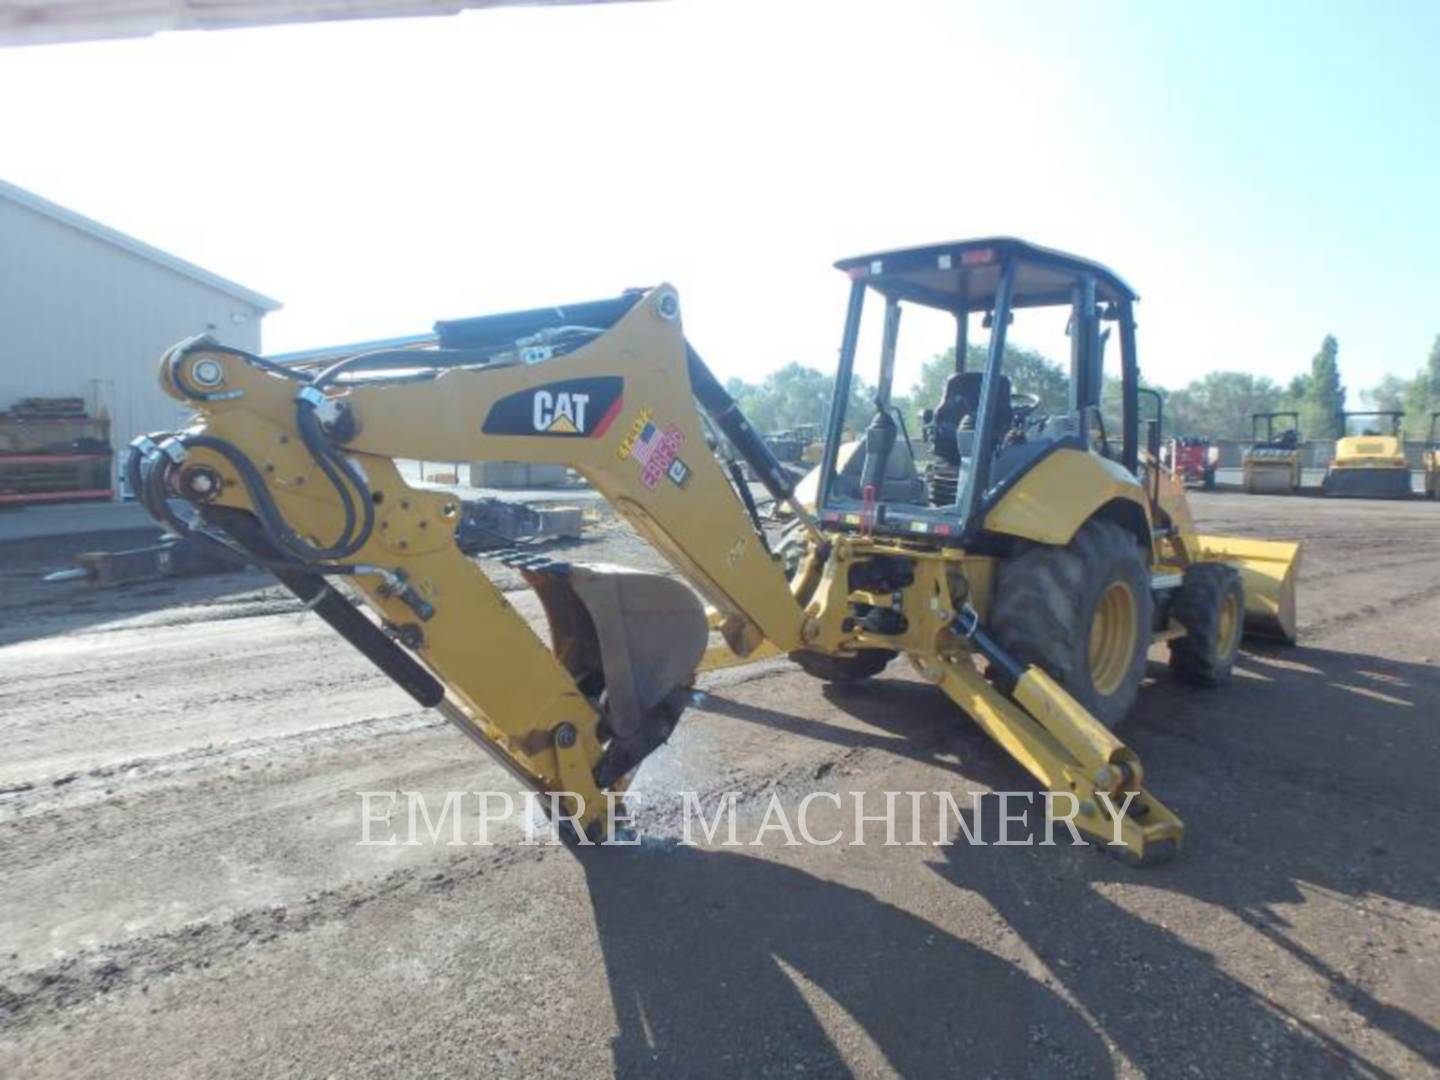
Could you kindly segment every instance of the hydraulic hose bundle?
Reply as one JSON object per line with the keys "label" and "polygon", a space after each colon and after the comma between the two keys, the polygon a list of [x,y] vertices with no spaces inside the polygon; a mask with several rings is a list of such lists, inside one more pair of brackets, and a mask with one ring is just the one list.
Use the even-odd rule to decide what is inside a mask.
{"label": "hydraulic hose bundle", "polygon": [[[230,347],[221,346],[203,336],[178,345],[167,358],[168,373],[175,387],[196,402],[223,399],[228,394],[201,390],[184,378],[183,361],[196,348],[234,356],[253,366],[303,384],[296,396],[296,428],[309,454],[335,492],[344,518],[339,535],[329,544],[312,544],[289,525],[257,466],[236,445],[215,436],[182,432],[171,435],[142,436],[131,442],[124,473],[133,493],[152,515],[179,534],[221,544],[268,570],[301,570],[322,574],[389,573],[376,568],[344,562],[365,546],[374,528],[374,504],[363,472],[333,443],[321,414],[326,413],[331,430],[341,430],[350,419],[341,406],[327,398],[321,388],[334,380],[346,363],[342,361],[313,377]],[[168,502],[177,493],[174,479],[190,449],[207,449],[223,457],[235,470],[247,492],[270,553],[256,552],[251,544],[242,545],[178,516]]]}

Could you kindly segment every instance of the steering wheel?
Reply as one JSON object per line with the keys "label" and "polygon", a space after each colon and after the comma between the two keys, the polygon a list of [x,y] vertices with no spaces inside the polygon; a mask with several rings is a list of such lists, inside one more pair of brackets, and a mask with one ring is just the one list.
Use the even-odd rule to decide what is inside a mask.
{"label": "steering wheel", "polygon": [[1017,420],[1027,419],[1041,404],[1041,398],[1037,394],[1022,392],[1012,392],[1010,400],[1011,407]]}

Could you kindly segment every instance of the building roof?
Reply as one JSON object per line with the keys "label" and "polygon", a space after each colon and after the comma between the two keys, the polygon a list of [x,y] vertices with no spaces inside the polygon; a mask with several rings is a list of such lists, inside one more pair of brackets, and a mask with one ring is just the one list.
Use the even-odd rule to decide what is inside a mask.
{"label": "building roof", "polygon": [[609,2],[616,0],[67,0],[63,3],[43,0],[0,0],[0,46],[150,35],[159,31],[218,29],[292,22],[403,16],[452,15],[464,9],[525,5],[554,5]]}
{"label": "building roof", "polygon": [[271,312],[283,307],[279,301],[261,294],[43,198],[0,179],[0,197],[56,222],[69,227],[240,300],[262,312]]}

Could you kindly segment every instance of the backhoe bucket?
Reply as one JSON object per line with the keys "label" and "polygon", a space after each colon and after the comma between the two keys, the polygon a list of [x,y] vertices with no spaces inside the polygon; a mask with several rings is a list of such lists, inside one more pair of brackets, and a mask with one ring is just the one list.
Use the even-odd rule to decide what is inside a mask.
{"label": "backhoe bucket", "polygon": [[1278,639],[1294,644],[1297,631],[1295,581],[1300,561],[1301,545],[1297,542],[1251,540],[1246,538],[1207,536],[1198,536],[1200,547],[1199,560],[1223,562],[1235,566],[1242,575],[1246,601],[1245,631],[1247,635]]}
{"label": "backhoe bucket", "polygon": [[549,620],[554,652],[574,678],[581,691],[597,699],[603,689],[605,722],[615,738],[597,770],[597,782],[606,787],[631,771],[646,755],[667,740],[688,700],[688,691],[708,644],[709,628],[701,600],[685,584],[672,578],[614,566],[555,564],[522,570],[539,597]]}

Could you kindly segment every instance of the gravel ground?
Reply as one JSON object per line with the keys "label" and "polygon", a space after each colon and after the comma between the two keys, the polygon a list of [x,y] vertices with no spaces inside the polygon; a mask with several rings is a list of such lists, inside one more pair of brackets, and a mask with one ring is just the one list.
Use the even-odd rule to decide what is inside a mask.
{"label": "gravel ground", "polygon": [[[916,791],[967,795],[1029,788],[1023,772],[929,687],[895,664],[881,680],[849,689],[826,688],[780,660],[706,676],[706,697],[639,775],[639,847],[580,850],[524,845],[519,822],[493,827],[490,846],[359,846],[362,791],[444,791],[515,790],[508,778],[438,718],[421,710],[285,596],[249,574],[102,591],[35,583],[87,538],[12,545],[0,552],[0,982],[0,1076],[62,1076],[727,1075],[1207,1076],[1432,1075],[1440,1063],[1440,794],[1440,506],[1196,494],[1191,501],[1206,531],[1305,539],[1300,647],[1247,650],[1234,684],[1213,693],[1181,689],[1158,662],[1126,737],[1142,756],[1151,788],[1188,823],[1187,850],[1167,867],[1134,871],[1088,847],[882,846],[872,825],[866,846],[787,846],[777,829],[751,847],[685,846],[679,791],[738,792],[740,837],[753,838],[774,792],[791,808],[811,790],[844,797],[815,803],[808,822],[817,837],[850,828],[851,792]],[[655,556],[622,528],[606,527],[570,555],[657,567]],[[902,799],[899,836],[910,836],[911,817]],[[930,803],[916,826],[934,838]]]}

